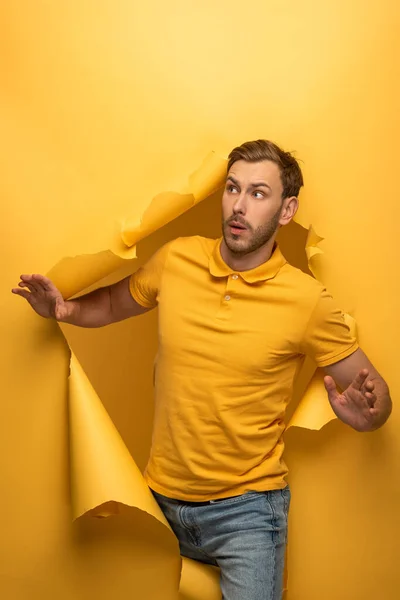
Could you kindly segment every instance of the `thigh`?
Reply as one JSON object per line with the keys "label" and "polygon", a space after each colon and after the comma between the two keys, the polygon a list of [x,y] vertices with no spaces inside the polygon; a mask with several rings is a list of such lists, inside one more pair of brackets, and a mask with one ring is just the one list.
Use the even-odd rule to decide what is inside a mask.
{"label": "thigh", "polygon": [[217,534],[214,539],[214,555],[221,570],[221,588],[223,600],[281,600],[282,596],[285,553],[287,538],[287,521],[290,498],[290,492],[288,488],[282,490],[275,490],[256,495],[250,494],[247,500],[224,506],[217,507],[225,511],[220,520]]}

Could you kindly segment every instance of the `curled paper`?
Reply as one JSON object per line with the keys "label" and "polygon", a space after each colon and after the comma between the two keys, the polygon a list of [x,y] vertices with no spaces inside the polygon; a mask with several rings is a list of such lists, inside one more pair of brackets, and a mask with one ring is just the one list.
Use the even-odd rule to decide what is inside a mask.
{"label": "curled paper", "polygon": [[188,183],[182,193],[167,192],[157,195],[153,199],[140,220],[134,219],[128,219],[123,223],[121,235],[122,240],[127,247],[132,247],[139,241],[179,216],[202,200],[208,197],[220,188],[225,178],[227,161],[213,152],[210,152],[199,169],[190,176]]}
{"label": "curled paper", "polygon": [[324,239],[317,234],[314,229],[312,225],[309,228],[305,247],[308,263],[309,269],[316,279],[317,277],[315,270],[315,262],[314,258],[315,256],[323,254],[323,250],[319,248],[318,244]]}
{"label": "curled paper", "polygon": [[219,584],[219,569],[212,566],[206,566],[199,562],[184,557],[182,564],[182,569],[179,593],[179,600],[221,600],[221,594]]}
{"label": "curled paper", "polygon": [[109,239],[108,246],[97,253],[64,258],[46,274],[60,290],[65,298],[70,298],[88,288],[119,269],[128,261],[136,258],[136,244],[147,236],[176,218],[221,187],[225,178],[227,160],[211,152],[204,160],[202,164],[189,178],[182,192],[165,192],[153,197],[143,214],[133,216],[115,224],[114,232]]}
{"label": "curled paper", "polygon": [[99,516],[107,516],[118,512],[116,504],[120,503],[146,511],[165,525],[169,526],[129,452],[73,352],[71,356],[69,383],[69,404],[71,489],[73,518],[75,519],[90,511]]}

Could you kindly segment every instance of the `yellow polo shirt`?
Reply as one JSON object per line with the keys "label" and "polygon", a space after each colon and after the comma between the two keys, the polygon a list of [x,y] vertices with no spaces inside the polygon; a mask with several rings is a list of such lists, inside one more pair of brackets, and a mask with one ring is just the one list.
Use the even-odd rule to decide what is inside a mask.
{"label": "yellow polo shirt", "polygon": [[319,282],[287,263],[277,246],[267,262],[251,270],[235,273],[223,260],[220,253],[220,241],[195,236],[177,239],[165,245],[130,278],[131,295],[142,306],[159,308],[159,344],[155,376],[155,414],[151,455],[144,475],[148,485],[159,493],[175,499],[201,501],[238,495],[250,490],[261,491],[285,487],[286,466],[282,458],[285,409],[291,397],[294,378],[307,353],[321,367],[344,359],[358,348],[335,302]]}

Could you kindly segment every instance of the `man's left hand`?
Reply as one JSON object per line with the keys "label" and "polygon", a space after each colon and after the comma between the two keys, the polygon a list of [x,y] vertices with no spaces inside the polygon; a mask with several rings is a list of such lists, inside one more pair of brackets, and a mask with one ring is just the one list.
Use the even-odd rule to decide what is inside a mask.
{"label": "man's left hand", "polygon": [[380,411],[375,405],[377,398],[375,392],[375,386],[373,381],[368,380],[369,372],[367,369],[362,369],[348,387],[340,394],[337,389],[336,384],[333,378],[329,376],[324,377],[324,382],[332,408],[338,418],[358,431],[362,432],[373,430],[380,426]]}

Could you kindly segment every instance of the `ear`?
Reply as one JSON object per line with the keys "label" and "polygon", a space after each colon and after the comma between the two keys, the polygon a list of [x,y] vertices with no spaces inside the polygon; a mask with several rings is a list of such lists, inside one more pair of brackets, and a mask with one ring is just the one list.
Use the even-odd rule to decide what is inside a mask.
{"label": "ear", "polygon": [[298,209],[298,199],[295,195],[284,199],[281,211],[281,215],[279,221],[279,225],[286,225],[292,220],[296,213]]}

